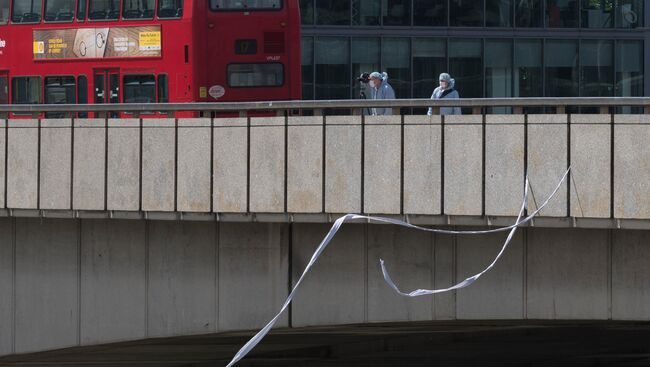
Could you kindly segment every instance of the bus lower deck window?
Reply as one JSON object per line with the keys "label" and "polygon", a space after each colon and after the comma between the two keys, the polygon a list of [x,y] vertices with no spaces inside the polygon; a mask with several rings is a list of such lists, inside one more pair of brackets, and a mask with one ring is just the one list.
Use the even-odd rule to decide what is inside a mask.
{"label": "bus lower deck window", "polygon": [[282,8],[282,0],[210,0],[210,9],[217,11],[242,10],[250,11],[251,10],[278,10]]}
{"label": "bus lower deck window", "polygon": [[41,77],[14,77],[12,80],[12,104],[37,104],[41,103]]}
{"label": "bus lower deck window", "polygon": [[13,0],[13,7],[11,19],[13,23],[36,23],[41,21],[41,16],[42,0]]}
{"label": "bus lower deck window", "polygon": [[159,75],[158,76],[158,102],[161,103],[165,103],[169,102],[168,83],[168,78],[166,74],[161,74]]}
{"label": "bus lower deck window", "polygon": [[230,64],[227,69],[229,86],[234,87],[273,87],[282,86],[284,82],[284,66],[279,63],[262,63],[258,64],[249,63],[245,64]]}
{"label": "bus lower deck window", "polygon": [[123,79],[123,95],[124,103],[152,103],[156,102],[156,84],[154,75],[125,75]]}
{"label": "bus lower deck window", "polygon": [[[77,99],[76,96],[76,87],[75,78],[72,76],[52,76],[48,77],[45,77],[45,104],[75,104]],[[46,112],[45,117],[50,118],[61,118],[66,116],[66,113],[62,112]]]}

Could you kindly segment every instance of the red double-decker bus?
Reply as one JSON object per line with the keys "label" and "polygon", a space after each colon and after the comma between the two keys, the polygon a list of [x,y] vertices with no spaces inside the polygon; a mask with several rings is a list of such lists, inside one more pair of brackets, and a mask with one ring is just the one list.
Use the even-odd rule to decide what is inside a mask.
{"label": "red double-decker bus", "polygon": [[0,0],[0,104],[123,103],[242,101],[300,99],[300,28],[298,0]]}

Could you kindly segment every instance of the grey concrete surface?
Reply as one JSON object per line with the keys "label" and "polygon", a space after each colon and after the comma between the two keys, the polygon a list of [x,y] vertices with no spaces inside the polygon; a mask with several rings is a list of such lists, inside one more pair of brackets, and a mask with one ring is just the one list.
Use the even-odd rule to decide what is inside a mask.
{"label": "grey concrete surface", "polygon": [[650,320],[650,274],[650,231],[613,231],[612,258],[612,318],[619,320]]}
{"label": "grey concrete surface", "polygon": [[323,138],[324,130],[322,117],[290,117],[288,121],[287,175],[287,211],[291,213],[317,213],[323,211]]}
{"label": "grey concrete surface", "polygon": [[326,180],[325,195],[325,211],[331,213],[357,213],[361,211],[361,170],[362,166],[361,159],[361,116],[326,116],[326,142],[325,175]]}
{"label": "grey concrete surface", "polygon": [[611,115],[571,115],[571,180],[570,184],[571,202],[571,216],[577,217],[604,218],[610,217],[611,169]]}
{"label": "grey concrete surface", "polygon": [[41,123],[40,174],[40,209],[71,209],[71,197],[72,143],[71,139],[72,135],[72,124],[70,119],[43,119]]}
{"label": "grey concrete surface", "polygon": [[379,262],[380,258],[384,259],[391,276],[401,290],[407,292],[421,288],[431,289],[433,285],[433,234],[395,226],[379,225],[371,225],[368,231],[367,270],[368,318],[368,322],[381,322],[393,320],[413,321],[426,320],[431,320],[433,297],[408,298],[396,294],[384,281]]}
{"label": "grey concrete surface", "polygon": [[73,175],[73,208],[80,210],[105,210],[105,178],[106,122],[102,119],[76,119],[73,126],[74,132]]}
{"label": "grey concrete surface", "polygon": [[140,123],[139,119],[108,119],[108,138],[107,195],[107,209],[112,210],[135,211],[140,210]]}
{"label": "grey concrete surface", "polygon": [[285,117],[274,117],[272,118],[251,118],[250,176],[250,208],[251,212],[272,213],[284,212],[285,208],[284,196],[285,184]]}
{"label": "grey concrete surface", "polygon": [[[80,343],[84,345],[138,339],[146,336],[146,298],[145,221],[120,220],[81,220],[80,242],[81,246],[80,271],[79,275],[81,300],[80,304],[79,319]],[[70,259],[76,261],[76,256]]]}
{"label": "grey concrete surface", "polygon": [[650,138],[650,119],[644,115],[619,115],[615,117],[614,187],[614,217],[619,218],[650,218],[650,146],[648,142]]}
{"label": "grey concrete surface", "polygon": [[[346,224],[339,231],[337,235],[315,265],[307,278],[303,281],[301,291],[297,294],[292,307],[292,325],[296,327],[314,325],[361,323],[367,320],[367,302],[365,290],[367,284],[366,275],[366,259],[367,253],[365,240],[366,226],[358,224]],[[304,224],[296,224],[293,229],[292,270],[292,279],[294,285],[304,270],[315,249],[326,234],[330,226],[317,224],[310,225]]]}
{"label": "grey concrete surface", "polygon": [[482,115],[451,115],[445,116],[444,133],[444,214],[455,215],[482,215],[482,187],[483,183],[482,174],[483,158]]}
{"label": "grey concrete surface", "polygon": [[525,159],[524,146],[524,117],[520,115],[486,115],[485,150],[486,150],[485,165],[485,214],[497,216],[517,216],[521,207],[524,190],[524,163]]}
{"label": "grey concrete surface", "polygon": [[238,213],[243,213],[247,211],[248,147],[248,138],[247,119],[243,118],[223,119],[213,119],[214,127],[214,145],[213,174],[214,178],[213,187],[213,210],[217,212]]}
{"label": "grey concrete surface", "polygon": [[[456,283],[456,265],[457,261],[456,254],[456,238],[453,236],[436,234],[434,237],[434,277],[433,282],[436,290],[449,287]],[[457,294],[454,291],[433,296],[433,311],[435,320],[450,320],[456,318],[456,298]]]}
{"label": "grey concrete surface", "polygon": [[177,210],[183,212],[210,212],[211,206],[211,134],[211,120],[205,119],[178,119],[178,129],[177,188]]}
{"label": "grey concrete surface", "polygon": [[[230,330],[255,329],[264,326],[278,311],[288,295],[289,289],[289,274],[287,270],[289,265],[289,233],[287,225],[270,223],[232,223],[219,227],[218,298],[218,331]],[[276,327],[288,327],[288,317],[285,313],[277,322]]]}
{"label": "grey concrete surface", "polygon": [[7,189],[7,207],[20,209],[23,208],[37,208],[38,196],[38,138],[39,140],[38,120],[27,120],[10,120],[7,135],[7,177],[6,181]]}
{"label": "grey concrete surface", "polygon": [[527,317],[531,319],[582,319],[599,320],[608,318],[608,285],[609,259],[608,230],[531,229],[528,234],[527,255]]}
{"label": "grey concrete surface", "polygon": [[175,183],[175,161],[176,135],[174,119],[159,119],[149,120],[143,122],[142,137],[142,210],[147,211],[174,211]]}
{"label": "grey concrete surface", "polygon": [[12,239],[13,219],[9,218],[2,218],[0,221],[0,256],[0,292],[3,296],[0,299],[0,355],[7,355],[12,353],[14,336],[13,331],[13,311],[14,295],[13,297],[14,254],[13,241],[7,239]]}
{"label": "grey concrete surface", "polygon": [[[567,115],[560,114],[556,115],[528,115],[528,171],[531,190],[528,207],[529,212],[537,209],[550,195],[567,169]],[[543,216],[556,217],[567,216],[567,182],[558,191],[556,197],[539,213]]]}
{"label": "grey concrete surface", "polygon": [[440,121],[440,116],[404,116],[404,187],[403,198],[404,213],[411,214],[426,214],[430,215],[441,214],[441,151],[442,139]]}
{"label": "grey concrete surface", "polygon": [[147,334],[151,337],[159,337],[192,334],[204,334],[216,331],[217,298],[216,273],[217,259],[216,222],[181,222],[153,221],[149,223],[148,254],[148,271]]}
{"label": "grey concrete surface", "polygon": [[[7,121],[3,119],[0,119],[0,162],[6,162],[6,127]],[[0,164],[0,193],[2,193],[0,196],[0,208],[6,208],[5,197],[4,193],[5,191],[5,186],[6,168],[4,164]]]}
{"label": "grey concrete surface", "polygon": [[400,214],[401,208],[401,116],[369,116],[365,118],[364,161],[364,203],[363,212],[377,214]]}
{"label": "grey concrete surface", "polygon": [[[524,315],[524,246],[523,235],[520,230],[512,240],[507,250],[499,261],[491,271],[485,274],[472,286],[458,291],[456,295],[457,303],[457,319],[495,319],[499,320],[510,319],[522,319]],[[507,236],[508,232],[498,234],[467,236],[458,236],[456,253],[457,263],[456,274],[457,281],[461,281],[480,272],[491,263],[500,251]]]}
{"label": "grey concrete surface", "polygon": [[79,283],[78,274],[79,251],[77,237],[77,225],[76,221],[32,218],[16,218],[15,239],[16,243],[15,264],[15,353],[22,353],[73,346],[77,345],[78,337]]}

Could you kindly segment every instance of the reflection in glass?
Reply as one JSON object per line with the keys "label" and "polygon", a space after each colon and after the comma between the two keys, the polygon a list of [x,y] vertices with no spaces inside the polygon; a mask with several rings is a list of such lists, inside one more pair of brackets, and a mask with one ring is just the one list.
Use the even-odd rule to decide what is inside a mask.
{"label": "reflection in glass", "polygon": [[316,24],[321,25],[350,25],[350,0],[315,0],[316,4]]}
{"label": "reflection in glass", "polygon": [[413,20],[415,26],[447,26],[447,0],[413,0],[413,5],[414,9]]}
{"label": "reflection in glass", "polygon": [[644,0],[617,0],[616,17],[615,21],[618,28],[635,28],[643,26],[644,8]]}
{"label": "reflection in glass", "polygon": [[376,0],[352,0],[352,25],[380,25],[380,2]]}
{"label": "reflection in glass", "polygon": [[313,56],[313,37],[302,37],[301,41],[302,65],[301,69],[302,73],[302,98],[305,100],[314,100],[314,77],[313,73],[314,69]]}
{"label": "reflection in glass", "polygon": [[314,0],[300,0],[299,5],[300,3],[300,7],[301,23],[304,25],[313,25],[314,21],[314,3],[313,5]]}
{"label": "reflection in glass", "polygon": [[542,26],[541,20],[542,16],[542,0],[516,0],[515,5],[515,27],[532,27],[536,28]]}
{"label": "reflection in glass", "polygon": [[513,97],[538,97],[543,96],[542,69],[542,42],[539,40],[522,40],[515,40],[515,51],[514,86]]}
{"label": "reflection in glass", "polygon": [[483,26],[483,1],[469,0],[450,0],[450,26],[465,26],[476,27]]}
{"label": "reflection in glass", "polygon": [[418,38],[413,40],[413,67],[414,83],[413,98],[429,98],[434,90],[438,85],[438,77],[440,73],[447,72],[446,53],[446,40],[442,38],[433,39],[429,38]]}
{"label": "reflection in glass", "polygon": [[644,91],[643,88],[643,41],[637,41],[629,40],[627,41],[618,41],[616,45],[616,96],[643,96]]}
{"label": "reflection in glass", "polygon": [[[379,71],[380,53],[380,39],[375,37],[369,38],[353,38],[351,46],[352,54],[351,52],[352,75],[354,79],[358,78],[363,72],[370,73],[374,71]],[[360,98],[360,99],[372,97],[367,85],[356,81],[353,83],[352,94],[352,98],[355,99]]]}
{"label": "reflection in glass", "polygon": [[410,14],[411,0],[382,0],[383,16],[383,25],[394,26],[403,26],[410,25]]}
{"label": "reflection in glass", "polygon": [[347,37],[318,37],[315,41],[316,81],[315,79],[316,86],[315,99],[348,99],[350,95],[349,89],[351,78],[349,66],[349,42]]}
{"label": "reflection in glass", "polygon": [[[512,97],[512,40],[485,40],[485,75],[486,85],[485,98]],[[491,113],[505,113],[510,110],[506,108],[492,108]]]}
{"label": "reflection in glass", "polygon": [[582,23],[582,27],[587,28],[608,28],[613,27],[614,21],[613,12],[615,0],[582,0],[581,12]]}
{"label": "reflection in glass", "polygon": [[614,48],[613,41],[591,40],[583,40],[581,43],[580,57],[581,71],[581,87],[580,96],[614,96],[614,75],[613,54]]}
{"label": "reflection in glass", "polygon": [[512,24],[512,0],[486,0],[486,25],[490,27],[510,27]]}
{"label": "reflection in glass", "polygon": [[455,88],[459,91],[461,98],[479,98],[483,97],[483,74],[482,49],[481,40],[473,39],[451,39],[449,45],[449,55],[450,75],[456,80],[456,84]]}
{"label": "reflection in glass", "polygon": [[546,88],[546,96],[555,97],[573,97],[578,96],[578,91],[577,64],[578,54],[577,41],[571,40],[550,40],[546,42],[545,55],[546,78],[545,82]]}
{"label": "reflection in glass", "polygon": [[573,28],[578,27],[578,0],[546,0],[546,26],[552,28]]}
{"label": "reflection in glass", "polygon": [[383,70],[388,73],[389,82],[393,88],[397,98],[410,98],[410,87],[411,83],[410,76],[410,38],[384,38],[382,44],[382,50]]}

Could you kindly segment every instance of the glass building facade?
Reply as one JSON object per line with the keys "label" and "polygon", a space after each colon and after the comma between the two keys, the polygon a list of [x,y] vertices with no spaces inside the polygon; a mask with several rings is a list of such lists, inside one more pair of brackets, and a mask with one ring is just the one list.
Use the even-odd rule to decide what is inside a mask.
{"label": "glass building facade", "polygon": [[304,99],[338,99],[359,98],[360,84],[353,80],[363,72],[386,71],[398,98],[428,98],[438,83],[438,74],[448,71],[456,81],[456,87],[462,98],[495,97],[643,96],[648,77],[644,75],[646,33],[644,0],[300,0],[302,16],[302,70]]}

